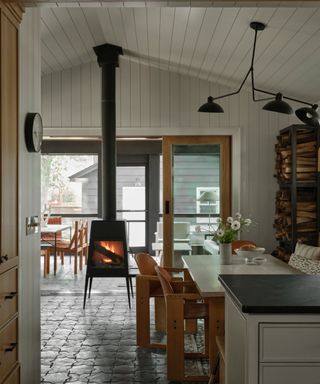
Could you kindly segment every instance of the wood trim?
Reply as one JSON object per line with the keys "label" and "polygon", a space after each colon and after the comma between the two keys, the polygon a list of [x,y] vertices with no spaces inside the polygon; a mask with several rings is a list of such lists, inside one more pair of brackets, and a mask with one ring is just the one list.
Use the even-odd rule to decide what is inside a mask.
{"label": "wood trim", "polygon": [[[220,144],[220,149],[221,153],[220,158],[220,180],[221,192],[220,196],[221,206],[221,217],[224,219],[231,215],[232,206],[231,201],[231,177],[232,173],[231,164],[231,136],[226,136],[219,135],[215,136],[167,136],[163,137],[163,214],[163,239],[164,243],[163,248],[163,264],[167,267],[171,267],[173,258],[172,249],[173,214],[172,211],[172,145],[177,144]],[[168,201],[170,206],[170,212],[167,214],[165,213],[166,201]]]}
{"label": "wood trim", "polygon": [[1,274],[7,271],[12,268],[17,267],[18,265],[19,258],[18,257],[14,257],[12,258],[11,258],[7,261],[1,264],[0,265],[0,274]]}
{"label": "wood trim", "polygon": [[18,28],[22,20],[22,16],[25,9],[24,8],[23,4],[20,2],[13,2],[7,3],[0,0],[0,8],[4,15],[6,15],[14,25]]}

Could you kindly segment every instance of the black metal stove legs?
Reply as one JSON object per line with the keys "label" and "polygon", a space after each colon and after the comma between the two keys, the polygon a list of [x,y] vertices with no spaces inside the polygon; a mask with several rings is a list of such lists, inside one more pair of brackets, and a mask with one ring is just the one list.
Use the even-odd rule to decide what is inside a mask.
{"label": "black metal stove legs", "polygon": [[[84,296],[83,309],[85,309],[87,294],[87,290],[88,292],[88,299],[90,299],[92,286],[93,277],[91,277],[87,275],[86,277],[85,284]],[[130,290],[131,292],[132,299],[134,297],[132,281],[132,276],[127,276],[129,277],[124,277],[126,278],[126,282],[128,299],[128,304],[130,309],[131,309],[131,305]],[[89,292],[88,289],[88,282],[89,284]]]}

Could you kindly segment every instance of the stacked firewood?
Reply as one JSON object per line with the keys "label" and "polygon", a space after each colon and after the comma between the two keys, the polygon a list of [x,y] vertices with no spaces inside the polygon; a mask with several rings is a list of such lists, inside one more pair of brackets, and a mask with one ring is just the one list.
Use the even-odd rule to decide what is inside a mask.
{"label": "stacked firewood", "polygon": [[[317,224],[316,219],[316,193],[314,190],[298,189],[297,192],[296,215],[296,232],[297,240],[300,240],[304,242],[308,242],[316,237]],[[292,237],[292,206],[290,198],[290,190],[286,188],[287,189],[280,189],[276,195],[276,211],[274,225],[276,229],[276,239],[280,241],[291,241]]]}
{"label": "stacked firewood", "polygon": [[[303,131],[299,131],[297,134],[296,157],[296,176],[297,181],[310,182],[316,181],[317,171],[317,147],[313,132]],[[295,170],[292,170],[292,152],[289,133],[278,136],[278,142],[275,146],[276,154],[276,176],[280,182],[290,182],[292,179],[292,174]]]}
{"label": "stacked firewood", "polygon": [[279,246],[272,252],[272,255],[286,262],[288,262],[290,258],[291,254],[292,253],[287,251],[289,250],[283,247]]}

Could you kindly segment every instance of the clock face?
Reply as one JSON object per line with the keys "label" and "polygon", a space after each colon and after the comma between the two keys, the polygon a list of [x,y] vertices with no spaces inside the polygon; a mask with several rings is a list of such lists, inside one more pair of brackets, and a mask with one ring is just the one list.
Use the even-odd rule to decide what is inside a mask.
{"label": "clock face", "polygon": [[28,151],[33,152],[39,152],[41,148],[42,141],[43,135],[43,128],[42,121],[41,117],[39,113],[28,113],[26,118],[25,127],[25,138],[26,144]]}

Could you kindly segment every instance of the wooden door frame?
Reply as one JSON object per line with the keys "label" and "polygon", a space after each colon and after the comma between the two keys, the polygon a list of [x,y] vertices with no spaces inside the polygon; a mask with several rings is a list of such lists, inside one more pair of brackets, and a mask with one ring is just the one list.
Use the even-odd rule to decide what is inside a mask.
{"label": "wooden door frame", "polygon": [[220,197],[221,217],[224,219],[231,215],[231,177],[232,173],[231,164],[231,150],[232,136],[228,135],[219,135],[215,136],[164,136],[162,141],[163,165],[163,264],[166,266],[171,267],[173,258],[173,222],[172,199],[172,146],[175,144],[220,144],[220,184],[221,192]]}

